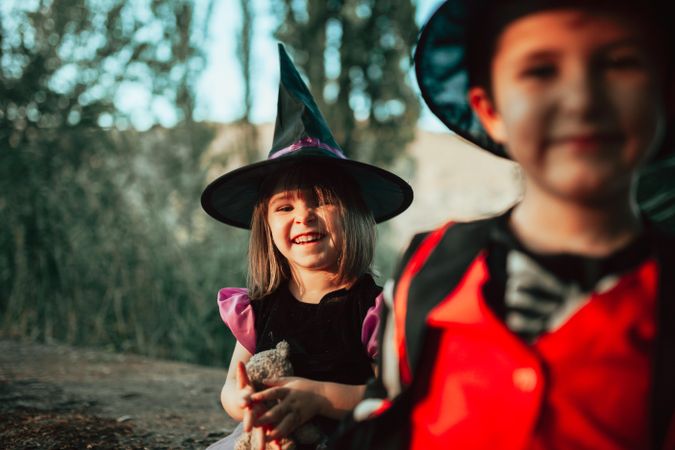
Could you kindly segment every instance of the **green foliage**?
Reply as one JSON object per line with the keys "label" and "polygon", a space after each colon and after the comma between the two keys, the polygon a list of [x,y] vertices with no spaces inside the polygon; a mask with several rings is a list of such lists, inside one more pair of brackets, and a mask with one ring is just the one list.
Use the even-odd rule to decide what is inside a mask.
{"label": "green foliage", "polygon": [[[198,198],[206,179],[207,149],[215,131],[211,126],[192,122],[194,75],[204,63],[193,36],[194,10],[192,3],[156,0],[142,5],[125,1],[89,2],[82,0],[57,0],[41,3],[35,9],[5,8],[0,36],[0,253],[0,326],[2,335],[22,336],[41,341],[57,340],[75,344],[104,346],[115,349],[204,363],[223,364],[234,344],[216,315],[215,288],[224,285],[242,285],[244,277],[245,234],[220,227],[200,212]],[[109,125],[125,126],[129,121],[115,106],[116,91],[129,83],[143,83],[158,98],[168,99],[180,124],[169,131],[158,127],[146,133],[113,130]]]}
{"label": "green foliage", "polygon": [[383,165],[390,165],[403,154],[406,146],[413,138],[419,111],[418,101],[406,77],[411,66],[411,50],[416,41],[415,7],[410,0],[308,0],[304,2],[284,0],[276,10],[281,22],[276,36],[290,47],[296,63],[305,70],[313,92],[333,131],[337,141],[350,157]]}
{"label": "green foliage", "polygon": [[639,180],[637,192],[637,198],[641,209],[645,215],[665,229],[675,233],[675,157],[671,156],[648,166],[641,175]]}

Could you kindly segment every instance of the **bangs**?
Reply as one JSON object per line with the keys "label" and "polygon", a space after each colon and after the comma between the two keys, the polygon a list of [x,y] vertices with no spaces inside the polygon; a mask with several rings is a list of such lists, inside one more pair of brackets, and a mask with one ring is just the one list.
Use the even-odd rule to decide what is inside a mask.
{"label": "bangs", "polygon": [[319,203],[330,203],[342,206],[355,204],[364,205],[361,195],[356,189],[357,183],[351,176],[335,164],[326,163],[317,161],[301,161],[286,165],[266,178],[261,187],[260,194],[260,200],[267,202],[275,193],[284,192],[309,193],[312,197],[311,199]]}

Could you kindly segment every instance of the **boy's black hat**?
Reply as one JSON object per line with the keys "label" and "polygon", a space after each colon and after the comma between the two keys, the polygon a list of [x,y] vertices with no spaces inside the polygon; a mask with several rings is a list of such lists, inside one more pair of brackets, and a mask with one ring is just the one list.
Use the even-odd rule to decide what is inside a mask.
{"label": "boy's black hat", "polygon": [[471,142],[499,156],[509,158],[504,147],[491,139],[468,103],[467,92],[477,76],[488,77],[489,66],[481,65],[480,58],[492,51],[490,46],[497,35],[508,23],[519,17],[538,10],[573,6],[590,7],[606,7],[613,11],[623,8],[634,9],[654,23],[654,28],[667,31],[667,37],[672,40],[672,23],[674,19],[672,0],[633,0],[447,0],[434,13],[423,28],[415,52],[415,70],[422,97],[432,111],[449,129]]}
{"label": "boy's black hat", "polygon": [[353,178],[364,200],[378,223],[389,219],[403,212],[412,202],[413,192],[408,183],[392,173],[375,166],[347,159],[340,147],[335,141],[327,124],[312,96],[283,47],[279,43],[280,81],[276,121],[272,148],[266,160],[239,168],[221,176],[207,186],[201,197],[202,208],[212,217],[227,224],[246,229],[250,228],[253,209],[259,199],[261,186],[268,176],[284,169],[285,165],[290,165],[303,161],[313,161],[333,164]]}

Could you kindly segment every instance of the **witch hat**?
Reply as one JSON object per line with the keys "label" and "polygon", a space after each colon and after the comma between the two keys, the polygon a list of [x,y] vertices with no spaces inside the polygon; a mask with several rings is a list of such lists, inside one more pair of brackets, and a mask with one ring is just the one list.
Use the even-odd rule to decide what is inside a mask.
{"label": "witch hat", "polygon": [[249,229],[253,210],[260,197],[260,188],[268,177],[283,169],[284,165],[305,161],[335,164],[353,178],[366,204],[371,211],[376,222],[383,222],[403,212],[412,202],[413,194],[411,187],[402,179],[390,172],[375,166],[348,159],[335,140],[324,118],[309,91],[282,45],[279,43],[280,80],[276,120],[272,147],[266,160],[247,165],[222,175],[207,186],[201,197],[202,208],[213,218],[236,227]]}

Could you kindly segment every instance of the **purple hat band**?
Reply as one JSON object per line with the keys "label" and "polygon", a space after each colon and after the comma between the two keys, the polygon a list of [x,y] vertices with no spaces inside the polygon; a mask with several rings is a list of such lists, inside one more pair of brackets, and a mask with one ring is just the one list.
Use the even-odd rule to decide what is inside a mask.
{"label": "purple hat band", "polygon": [[313,137],[305,137],[284,148],[283,148],[271,155],[269,159],[274,159],[279,157],[296,151],[306,147],[314,147],[323,149],[333,154],[342,159],[346,159],[346,157],[341,150],[330,146]]}

